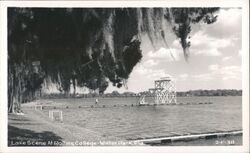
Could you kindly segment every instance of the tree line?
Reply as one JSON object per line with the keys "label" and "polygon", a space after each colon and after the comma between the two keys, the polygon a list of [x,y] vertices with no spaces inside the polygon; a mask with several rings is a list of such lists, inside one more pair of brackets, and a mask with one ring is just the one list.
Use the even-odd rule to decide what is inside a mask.
{"label": "tree line", "polygon": [[242,96],[242,90],[230,89],[218,89],[214,90],[192,90],[181,92],[177,92],[177,96],[183,97],[188,96]]}
{"label": "tree line", "polygon": [[[113,92],[100,95],[97,93],[79,94],[73,95],[75,94],[70,94],[70,95],[66,97],[64,94],[60,93],[58,93],[42,94],[41,98],[51,99],[56,98],[84,98],[101,97],[105,98],[110,97],[138,97],[142,95],[145,95],[153,97],[155,95],[152,93],[148,93],[148,91],[141,92],[137,93],[128,91],[126,92],[120,93],[117,91],[113,91]],[[201,90],[196,90],[182,91],[176,92],[177,97],[181,97],[200,96],[242,96],[242,90],[230,89],[225,89],[207,90],[203,90],[199,89]]]}

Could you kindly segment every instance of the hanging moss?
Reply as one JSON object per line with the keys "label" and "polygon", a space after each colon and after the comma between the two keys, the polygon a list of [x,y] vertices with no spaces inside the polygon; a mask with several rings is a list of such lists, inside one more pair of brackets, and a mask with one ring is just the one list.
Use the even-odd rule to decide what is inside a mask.
{"label": "hanging moss", "polygon": [[[70,90],[71,84],[82,87],[84,86],[94,90],[98,88],[100,92],[104,92],[108,85],[108,81],[112,82],[114,86],[121,87],[124,79],[128,79],[133,67],[142,59],[142,52],[140,48],[141,38],[141,34],[147,34],[151,41],[153,46],[159,40],[165,40],[168,36],[167,28],[170,24],[174,34],[180,39],[180,44],[183,49],[185,57],[188,58],[188,49],[192,43],[186,41],[191,30],[191,23],[205,22],[209,24],[216,21],[216,17],[213,13],[219,8],[83,8],[8,8],[8,77],[9,81],[8,85],[9,107],[13,102],[13,95],[29,95],[39,89],[44,80],[57,84],[59,90],[67,94]],[[35,74],[31,78],[27,77],[34,71],[30,68],[33,61],[39,61],[39,72]],[[15,75],[17,70],[26,71],[29,73],[20,72],[21,78],[29,79],[29,81],[20,80],[15,82],[19,76]],[[14,88],[20,88],[23,92],[14,91]],[[15,66],[22,64],[23,68]],[[27,89],[24,94],[23,88]]]}

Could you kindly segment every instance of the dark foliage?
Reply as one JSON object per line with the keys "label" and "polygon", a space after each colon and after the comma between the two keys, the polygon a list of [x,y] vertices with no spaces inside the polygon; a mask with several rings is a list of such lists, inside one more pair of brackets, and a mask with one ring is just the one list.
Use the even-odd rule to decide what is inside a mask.
{"label": "dark foliage", "polygon": [[177,92],[177,96],[242,96],[242,90],[228,89],[219,89],[215,90],[192,90],[184,92]]}
{"label": "dark foliage", "polygon": [[100,94],[104,92],[108,85],[108,81],[112,82],[114,86],[121,87],[128,78],[134,67],[142,58],[140,47],[141,40],[140,36],[144,33],[148,35],[153,45],[158,40],[167,37],[163,20],[172,24],[172,28],[178,39],[179,38],[184,51],[185,57],[187,57],[190,43],[186,41],[191,29],[190,24],[202,21],[206,23],[213,23],[216,19],[213,14],[219,8],[107,8],[84,8],[86,9],[75,8],[8,8],[8,84],[9,112],[13,111],[15,102],[19,108],[19,104],[27,99],[27,94],[30,100],[34,97],[34,92],[40,89],[42,83],[47,82],[47,84],[53,83],[57,84],[59,90],[68,95],[72,84],[75,90],[76,86],[87,87],[94,90],[99,89]]}

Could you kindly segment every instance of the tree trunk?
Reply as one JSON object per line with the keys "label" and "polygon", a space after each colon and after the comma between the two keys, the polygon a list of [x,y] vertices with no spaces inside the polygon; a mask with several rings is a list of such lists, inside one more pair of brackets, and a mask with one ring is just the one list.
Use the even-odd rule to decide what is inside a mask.
{"label": "tree trunk", "polygon": [[21,99],[19,95],[20,92],[17,92],[20,90],[17,88],[21,88],[19,86],[15,85],[17,83],[14,83],[13,86],[10,86],[8,87],[12,89],[10,89],[8,95],[9,93],[9,100],[8,98],[9,103],[8,108],[9,106],[8,111],[10,113],[17,113],[19,109],[20,110],[21,109],[19,104],[18,104],[20,99]]}
{"label": "tree trunk", "polygon": [[76,95],[76,80],[74,79],[72,80],[73,86],[73,97],[77,96]]}
{"label": "tree trunk", "polygon": [[10,70],[13,70],[9,68],[8,73],[8,112],[11,113],[14,111],[14,99],[13,95],[14,85],[13,86],[14,82],[14,76],[13,71]]}
{"label": "tree trunk", "polygon": [[24,92],[23,85],[24,81],[23,83],[22,67],[24,66],[11,65],[13,66],[9,66],[8,84],[8,112],[11,113],[16,113],[21,111],[21,103],[23,100],[23,96]]}

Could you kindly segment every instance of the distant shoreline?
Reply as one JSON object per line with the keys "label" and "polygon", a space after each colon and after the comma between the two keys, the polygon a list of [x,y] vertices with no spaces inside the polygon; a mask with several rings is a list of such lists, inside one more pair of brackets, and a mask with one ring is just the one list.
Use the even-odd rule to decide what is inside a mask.
{"label": "distant shoreline", "polygon": [[[111,92],[113,93],[97,94],[98,93],[85,94],[78,94],[80,93],[73,94],[55,93],[43,93],[41,97],[42,99],[46,99],[65,98],[89,98],[100,97],[104,98],[121,97],[139,97],[144,94],[145,94],[152,97],[155,95],[146,91],[137,93],[131,92],[127,91],[129,92],[120,93],[116,91]],[[177,97],[200,97],[207,96],[211,97],[216,96],[242,96],[242,90],[230,89],[217,89],[215,90],[197,90],[181,91],[177,91],[176,93]]]}

